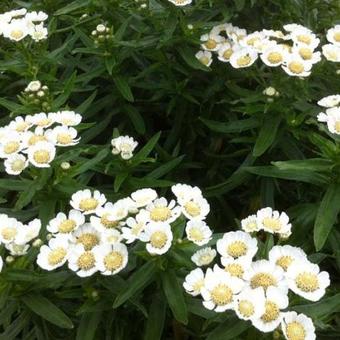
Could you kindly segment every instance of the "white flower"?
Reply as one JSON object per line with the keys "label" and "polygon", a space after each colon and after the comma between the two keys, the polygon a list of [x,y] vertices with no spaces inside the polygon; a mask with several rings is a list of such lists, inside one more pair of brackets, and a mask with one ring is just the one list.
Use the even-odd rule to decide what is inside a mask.
{"label": "white flower", "polygon": [[272,208],[269,207],[261,209],[257,212],[257,219],[259,228],[270,233],[275,233],[284,234],[290,231],[292,226],[289,222],[289,217],[285,212],[281,212],[275,211]]}
{"label": "white flower", "polygon": [[171,223],[175,221],[178,217],[180,214],[180,207],[176,206],[176,202],[172,199],[168,204],[168,201],[163,197],[155,199],[152,203],[151,203],[147,205],[146,209],[148,212],[150,221],[157,222],[164,222]]}
{"label": "white flower", "polygon": [[171,226],[167,223],[159,222],[149,222],[146,226],[143,232],[140,236],[140,240],[147,243],[146,247],[147,251],[151,254],[157,255],[161,255],[165,253],[170,249],[173,239],[173,235],[171,230]]}
{"label": "white flower", "polygon": [[70,204],[74,209],[82,211],[85,215],[90,214],[95,212],[97,208],[103,205],[106,201],[105,195],[96,190],[92,194],[90,190],[88,189],[84,189],[86,190],[82,190],[78,191],[72,195],[71,199]]}
{"label": "white flower", "polygon": [[114,275],[121,271],[121,270],[125,268],[128,262],[128,252],[127,248],[124,244],[119,243],[111,245],[104,245],[97,247],[93,250],[96,260],[96,265],[98,269],[102,275]]}
{"label": "white flower", "polygon": [[27,116],[27,122],[37,126],[38,127],[43,129],[48,127],[52,125],[52,124],[56,122],[55,118],[52,112],[47,114],[43,112],[40,113],[37,113],[31,116]]}
{"label": "white flower", "polygon": [[69,215],[63,214],[65,213],[59,212],[56,216],[56,217],[49,221],[49,223],[47,226],[47,230],[52,233],[67,234],[69,235],[79,227],[85,223],[85,217],[80,211],[71,209],[68,214]]}
{"label": "white flower", "polygon": [[340,134],[340,107],[331,107],[333,108],[328,108],[325,113],[320,113],[317,117],[319,122],[326,122],[327,124],[328,130],[332,133],[336,134]]}
{"label": "white flower", "polygon": [[206,247],[204,248],[199,250],[194,253],[191,258],[192,262],[194,262],[197,266],[201,267],[202,266],[206,266],[210,264],[214,259],[216,256],[216,250],[211,248],[212,247]]}
{"label": "white flower", "polygon": [[15,239],[17,236],[19,232],[19,228],[23,227],[22,226],[22,223],[18,221],[14,218],[11,218],[4,214],[0,214],[0,243],[7,244],[15,241]]}
{"label": "white flower", "polygon": [[201,291],[204,286],[204,272],[199,268],[195,268],[197,269],[191,271],[188,275],[186,275],[184,283],[183,281],[183,286],[187,293],[188,293],[193,296],[197,296],[201,294]]}
{"label": "white flower", "polygon": [[52,115],[57,123],[59,123],[66,126],[76,126],[80,124],[82,120],[82,116],[78,113],[76,113],[73,111],[57,111],[59,112],[52,113]]}
{"label": "white flower", "polygon": [[221,257],[221,262],[224,267],[224,270],[230,274],[232,276],[239,277],[237,278],[243,279],[245,274],[249,269],[251,264],[251,259],[249,258],[242,258],[236,259]]}
{"label": "white flower", "polygon": [[[40,128],[36,128],[34,132],[30,131],[25,131],[22,136],[22,140],[25,147],[26,148],[36,144],[36,143],[41,142],[48,142],[48,140],[45,135],[45,131]],[[23,151],[23,152],[27,153],[27,150]]]}
{"label": "white flower", "polygon": [[289,288],[296,294],[301,296],[308,300],[313,301],[317,301],[325,294],[325,290],[330,284],[329,274],[325,271],[321,272],[319,266],[310,262],[306,261],[297,261],[292,264],[288,269],[286,275]]}
{"label": "white flower", "polygon": [[322,46],[322,52],[325,57],[328,61],[336,62],[340,62],[340,46],[332,45],[334,44],[327,44]]}
{"label": "white flower", "polygon": [[273,287],[277,288],[285,294],[287,294],[288,290],[287,283],[285,278],[283,269],[277,265],[273,263],[266,260],[259,260],[252,263],[248,271],[244,275],[244,279],[247,281],[250,288],[255,289],[262,286],[266,293],[269,287]]}
{"label": "white flower", "polygon": [[55,238],[53,238],[49,241],[48,246],[46,245],[41,246],[39,253],[37,257],[37,264],[42,268],[49,271],[53,270],[64,265],[68,258],[69,250],[69,243],[68,238],[63,235],[59,235]]}
{"label": "white flower", "polygon": [[184,6],[192,3],[192,0],[167,0],[172,3],[176,6]]}
{"label": "white flower", "polygon": [[30,245],[28,244],[19,245],[13,242],[5,244],[5,248],[8,250],[9,250],[11,256],[21,256],[26,255],[30,247]]}
{"label": "white flower", "polygon": [[41,168],[48,168],[55,157],[56,151],[55,145],[49,142],[45,142],[41,141],[43,142],[38,142],[27,149],[28,157],[29,162],[35,166]]}
{"label": "white flower", "polygon": [[100,245],[102,242],[101,237],[101,233],[100,233],[89,223],[85,223],[74,231],[72,235],[73,237],[74,243],[78,244],[82,244],[85,250],[87,251],[92,249],[96,246]]}
{"label": "white flower", "polygon": [[208,268],[205,276],[204,282],[204,286],[201,291],[201,294],[203,298],[203,304],[207,309],[212,310],[216,312],[223,312],[229,309],[233,308],[234,295],[238,293],[242,290],[243,286],[243,281],[235,277],[230,276],[228,273],[218,267],[214,267],[214,271]]}
{"label": "white flower", "polygon": [[27,167],[29,163],[25,156],[21,154],[14,154],[10,156],[4,161],[4,163],[6,172],[11,175],[18,175]]}
{"label": "white flower", "polygon": [[329,29],[328,28],[327,34],[326,36],[328,41],[333,44],[340,47],[340,25],[335,25],[335,26]]}
{"label": "white flower", "polygon": [[252,323],[256,328],[265,333],[270,332],[277,328],[280,324],[283,317],[281,310],[287,308],[289,302],[288,297],[279,290],[273,287],[269,287],[266,293],[265,308],[263,315],[258,318],[252,319]]}
{"label": "white flower", "polygon": [[299,30],[301,31],[299,32],[303,31],[307,32],[311,32],[311,30],[304,26],[299,24],[291,23],[293,24],[287,24],[283,26],[284,30],[288,31],[286,32],[291,32]]}
{"label": "white flower", "polygon": [[230,58],[230,64],[235,68],[243,68],[251,66],[257,59],[258,58],[258,54],[257,53],[254,49],[250,48],[241,48],[233,53]]}
{"label": "white flower", "polygon": [[15,19],[3,27],[3,35],[4,37],[17,42],[23,39],[28,35],[30,34],[32,30],[29,25],[29,21],[23,18],[24,19]]}
{"label": "white flower", "polygon": [[305,77],[309,76],[311,73],[311,69],[313,65],[310,61],[307,61],[302,58],[299,54],[288,54],[282,66],[283,70],[288,74],[292,76]]}
{"label": "white flower", "polygon": [[186,225],[185,230],[188,240],[189,240],[198,245],[201,246],[206,244],[211,240],[212,236],[212,232],[211,230],[205,222],[197,219],[193,219],[189,221],[188,221]]}
{"label": "white flower", "polygon": [[82,244],[78,244],[70,248],[68,262],[68,266],[72,271],[76,272],[77,275],[81,277],[87,277],[92,275],[98,271],[95,254],[98,251],[95,249],[89,250],[85,250]]}
{"label": "white flower", "polygon": [[257,319],[261,317],[265,312],[265,300],[266,300],[263,288],[249,289],[251,288],[245,288],[241,293],[235,296],[233,303],[233,308],[240,319],[246,320]]}
{"label": "white flower", "polygon": [[224,42],[219,46],[218,53],[218,59],[223,62],[229,62],[230,58],[234,52],[235,50],[235,46],[232,45],[228,42]]}
{"label": "white flower", "polygon": [[30,128],[31,124],[28,122],[27,122],[26,118],[21,116],[17,116],[14,120],[11,121],[9,125],[8,124],[9,129],[14,130],[19,133],[22,132],[26,131]]}
{"label": "white flower", "polygon": [[319,52],[314,52],[314,49],[308,46],[304,45],[294,45],[292,49],[292,53],[295,54],[299,55],[303,60],[311,62],[313,64],[315,64],[321,61],[321,53]]}
{"label": "white flower", "polygon": [[6,13],[11,17],[11,19],[13,18],[22,17],[26,15],[27,11],[27,9],[26,8],[22,8],[17,10],[12,10]]}
{"label": "white flower", "polygon": [[134,151],[138,144],[132,137],[126,136],[122,136],[112,139],[111,143],[113,147],[112,151],[113,155],[120,154],[122,158],[126,160],[130,159],[133,155],[133,151]]}
{"label": "white flower", "polygon": [[133,218],[134,217],[129,217],[126,221],[126,226],[122,228],[122,233],[123,237],[126,241],[127,244],[134,242],[136,240],[138,240],[141,234],[144,230],[146,225],[149,221],[149,216],[147,212],[148,211],[142,210]]}
{"label": "white flower", "polygon": [[106,28],[107,27],[103,24],[98,24],[96,27],[97,32],[101,33],[105,32]]}
{"label": "white flower", "polygon": [[103,206],[98,207],[95,212],[97,216],[91,216],[90,220],[92,225],[99,231],[97,232],[102,232],[108,229],[118,228],[121,224],[120,220],[128,215],[128,211],[127,207],[122,206],[108,202]]}
{"label": "white flower", "polygon": [[242,220],[241,221],[241,226],[244,231],[248,233],[250,233],[258,231],[259,229],[257,221],[257,216],[255,215],[251,215],[246,218]]}
{"label": "white flower", "polygon": [[318,105],[324,107],[329,108],[333,107],[338,106],[340,105],[340,94],[336,94],[338,95],[333,95],[327,96],[323,98],[317,102]]}
{"label": "white flower", "polygon": [[302,29],[300,28],[297,29],[291,32],[290,36],[294,43],[298,45],[304,45],[310,47],[314,49],[319,45],[320,41],[316,36],[316,35],[309,30],[305,28]]}
{"label": "white flower", "polygon": [[208,67],[210,66],[213,60],[212,59],[212,53],[209,51],[200,51],[196,53],[195,56],[202,64]]}
{"label": "white flower", "polygon": [[262,54],[260,56],[261,60],[268,66],[272,67],[276,67],[282,64],[286,58],[288,53],[285,47],[281,45],[276,45],[268,48],[264,50]]}
{"label": "white flower", "polygon": [[41,85],[42,86],[40,81],[36,80],[37,81],[31,81],[27,86],[24,91],[29,92],[27,91],[35,92],[39,91],[41,89]]}
{"label": "white flower", "polygon": [[132,193],[131,196],[132,199],[135,203],[137,208],[143,207],[148,205],[149,204],[158,197],[157,193],[155,190],[148,188],[144,188],[146,189],[140,189]]}
{"label": "white flower", "polygon": [[127,209],[128,213],[134,214],[138,213],[139,210],[136,205],[135,201],[133,201],[130,197],[127,197],[120,199],[117,201],[114,204],[117,209],[116,215],[117,213],[117,219],[122,219],[126,217],[126,211]]}
{"label": "white flower", "polygon": [[16,154],[21,151],[23,147],[23,143],[22,143],[20,134],[19,133],[14,131],[6,130],[3,135],[1,139],[0,146],[0,158],[7,158],[11,156],[12,155]]}
{"label": "white flower", "polygon": [[106,229],[100,233],[101,241],[104,244],[110,244],[112,245],[121,242],[123,239],[122,235],[119,230],[115,229]]}
{"label": "white flower", "polygon": [[196,196],[198,197],[193,197],[192,199],[182,203],[181,206],[181,210],[184,215],[189,219],[195,219],[202,220],[206,218],[206,217],[210,211],[210,206],[206,199],[201,196]]}
{"label": "white flower", "polygon": [[18,229],[18,233],[15,238],[14,242],[18,245],[24,245],[32,240],[37,237],[38,237],[41,227],[41,220],[39,219],[34,219],[26,225],[20,225]]}
{"label": "white flower", "polygon": [[48,15],[44,12],[40,11],[38,12],[34,11],[26,13],[26,17],[27,19],[33,22],[42,22],[47,20],[48,19]]}
{"label": "white flower", "polygon": [[249,234],[241,231],[236,231],[234,232],[229,232],[224,234],[222,239],[219,239],[216,244],[216,248],[220,255],[226,258],[234,259],[243,258],[247,258],[252,259],[256,253],[258,248],[257,247],[257,242],[256,238],[252,238]]}
{"label": "white flower", "polygon": [[280,267],[286,272],[291,265],[297,261],[307,260],[307,256],[301,248],[295,247],[288,245],[286,245],[282,246],[273,246],[269,252],[268,257],[269,261]]}
{"label": "white flower", "polygon": [[61,146],[62,147],[75,145],[79,143],[81,137],[77,138],[77,130],[72,127],[62,126],[56,126],[55,128],[47,130],[45,136],[46,134],[47,139],[57,146]]}
{"label": "white flower", "polygon": [[33,30],[30,34],[33,40],[37,42],[46,39],[48,35],[48,31],[46,27],[41,23],[42,24],[35,25]]}
{"label": "white flower", "polygon": [[281,323],[281,327],[284,335],[287,340],[315,340],[316,338],[315,332],[315,328],[311,319],[303,314],[297,314],[295,311],[283,313],[283,317]]}
{"label": "white flower", "polygon": [[209,33],[211,34],[205,34],[200,37],[201,42],[202,42],[201,46],[204,50],[211,51],[216,51],[220,48],[221,44],[225,39],[221,36],[216,34]]}
{"label": "white flower", "polygon": [[198,197],[202,197],[202,193],[200,189],[197,187],[193,187],[189,185],[185,184],[179,184],[181,183],[174,185],[171,187],[171,189],[177,200],[180,205],[183,205],[194,198]]}

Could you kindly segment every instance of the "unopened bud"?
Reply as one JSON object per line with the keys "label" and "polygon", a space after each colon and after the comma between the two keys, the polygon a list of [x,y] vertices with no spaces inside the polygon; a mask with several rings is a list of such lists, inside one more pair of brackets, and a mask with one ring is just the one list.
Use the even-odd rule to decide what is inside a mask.
{"label": "unopened bud", "polygon": [[64,170],[68,170],[71,166],[69,162],[62,162],[61,164],[61,168]]}

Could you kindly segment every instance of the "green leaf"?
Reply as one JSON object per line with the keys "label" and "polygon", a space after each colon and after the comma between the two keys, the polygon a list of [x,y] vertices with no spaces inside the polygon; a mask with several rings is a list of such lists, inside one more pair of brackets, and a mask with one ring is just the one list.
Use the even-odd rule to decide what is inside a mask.
{"label": "green leaf", "polygon": [[157,179],[163,176],[169,172],[173,169],[178,165],[179,165],[185,156],[183,155],[182,155],[162,165],[151,172],[147,175],[148,178]]}
{"label": "green leaf", "polygon": [[251,325],[251,324],[242,320],[238,320],[234,318],[231,320],[223,323],[216,328],[211,332],[207,338],[207,340],[225,340],[234,339],[239,335],[246,331]]}
{"label": "green leaf", "polygon": [[67,315],[51,302],[44,297],[38,294],[28,294],[21,297],[21,299],[27,307],[35,313],[43,318],[48,321],[62,328],[72,329],[74,327],[72,322]]}
{"label": "green leaf", "polygon": [[113,308],[117,308],[124,303],[136,293],[140,290],[147,286],[154,278],[154,276],[156,269],[154,262],[148,261],[130,276],[126,283],[126,287],[124,287],[123,291],[119,293],[115,300],[113,304]]}
{"label": "green leaf", "polygon": [[278,115],[273,115],[273,116],[265,118],[254,147],[253,154],[256,158],[260,156],[271,146],[275,139],[278,128],[281,121],[281,117]]}
{"label": "green leaf", "polygon": [[193,68],[196,69],[204,71],[210,71],[210,69],[206,66],[201,63],[195,56],[195,54],[196,52],[186,47],[182,46],[181,47],[177,47],[177,50],[186,63]]}
{"label": "green leaf", "polygon": [[77,77],[77,72],[75,71],[68,80],[64,84],[62,93],[53,101],[53,106],[55,109],[59,109],[61,106],[65,104],[72,92],[73,88],[74,88]]}
{"label": "green leaf", "polygon": [[136,130],[139,134],[144,134],[146,129],[145,126],[144,120],[142,116],[138,111],[137,109],[130,105],[126,105],[124,108],[132,123]]}
{"label": "green leaf", "polygon": [[32,181],[26,180],[20,180],[4,179],[0,179],[0,188],[3,189],[14,191],[22,191],[27,190],[27,187],[32,184]]}
{"label": "green leaf", "polygon": [[132,95],[131,89],[127,81],[124,77],[117,75],[116,75],[112,77],[116,86],[119,91],[126,100],[130,102],[133,102],[134,100],[133,93]]}
{"label": "green leaf", "polygon": [[128,176],[129,174],[126,172],[122,172],[124,173],[120,173],[115,177],[114,186],[114,191],[117,192],[118,192],[121,186],[124,182]]}
{"label": "green leaf", "polygon": [[136,165],[144,161],[150,153],[153,150],[159,139],[161,134],[161,132],[157,132],[159,133],[156,133],[140,151],[133,157],[132,162],[133,165]]}
{"label": "green leaf", "polygon": [[162,336],[164,325],[166,314],[166,304],[164,300],[159,295],[155,294],[153,296],[151,305],[149,311],[144,336],[144,340],[161,340]]}
{"label": "green leaf", "polygon": [[240,120],[228,122],[221,122],[200,118],[200,119],[207,127],[213,131],[223,133],[240,133],[240,132],[249,130],[257,127],[260,126],[260,122],[255,118],[251,118]]}
{"label": "green leaf", "polygon": [[183,290],[179,283],[176,275],[174,271],[168,268],[167,271],[163,272],[161,276],[162,280],[163,291],[166,297],[175,319],[184,324],[188,324],[188,316],[187,307],[184,298],[183,294]]}
{"label": "green leaf", "polygon": [[333,226],[337,220],[337,216],[340,210],[340,184],[331,184],[328,188],[320,204],[314,226],[314,242],[316,250],[319,251],[324,245]]}
{"label": "green leaf", "polygon": [[80,321],[79,327],[77,330],[76,340],[94,340],[96,339],[95,335],[99,324],[101,320],[102,313],[100,312],[95,312],[93,313],[84,313]]}
{"label": "green leaf", "polygon": [[96,97],[97,93],[97,90],[96,90],[84,101],[75,109],[75,112],[81,113],[83,116],[88,109],[91,105],[93,101]]}
{"label": "green leaf", "polygon": [[91,1],[89,0],[76,0],[78,1],[74,1],[54,12],[53,15],[56,16],[68,14],[72,12],[88,6]]}

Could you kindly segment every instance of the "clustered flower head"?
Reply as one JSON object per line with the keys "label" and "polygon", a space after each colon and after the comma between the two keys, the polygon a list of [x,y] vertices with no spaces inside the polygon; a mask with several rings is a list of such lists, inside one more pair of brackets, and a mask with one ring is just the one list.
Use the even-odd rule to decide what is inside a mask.
{"label": "clustered flower head", "polygon": [[203,197],[199,188],[183,184],[178,184],[171,187],[176,199],[168,201],[165,197],[159,197],[155,190],[148,188],[137,190],[128,197],[119,200],[114,203],[108,202],[105,196],[98,191],[82,190],[73,194],[70,203],[72,208],[67,214],[60,212],[49,222],[47,229],[53,236],[47,245],[41,247],[37,260],[38,265],[46,270],[53,270],[68,263],[68,267],[78,275],[83,277],[90,276],[99,271],[102,275],[113,275],[124,269],[128,262],[128,245],[138,241],[145,243],[146,250],[150,255],[157,256],[167,253],[173,244],[173,224],[179,217],[187,219],[185,230],[187,240],[200,247],[206,244],[211,240],[212,232],[204,221],[209,211],[209,204]]}
{"label": "clustered flower head", "polygon": [[111,141],[112,149],[112,154],[115,155],[121,154],[119,155],[125,160],[131,159],[133,156],[133,152],[138,145],[138,141],[137,143],[132,137],[126,136],[120,136],[115,138],[114,137]]}
{"label": "clustered flower head", "polygon": [[234,231],[226,233],[216,243],[216,251],[211,247],[200,250],[202,259],[208,259],[204,262],[196,263],[197,258],[192,260],[199,266],[206,266],[212,263],[218,252],[220,263],[206,269],[196,268],[187,275],[183,284],[184,289],[193,296],[201,297],[204,308],[218,312],[233,310],[239,319],[250,321],[254,327],[263,332],[272,332],[280,326],[286,339],[291,340],[306,340],[315,339],[315,330],[312,320],[304,314],[298,314],[293,311],[287,311],[289,304],[288,294],[289,290],[309,301],[318,301],[324,294],[330,283],[328,272],[321,272],[319,266],[309,261],[306,254],[301,248],[288,245],[276,245],[269,250],[268,259],[259,258],[258,251],[258,241],[248,233],[262,229],[271,233],[286,233],[290,230],[289,217],[284,213],[280,213],[269,208],[258,210],[257,215],[253,215],[242,221],[242,226],[245,231]]}
{"label": "clustered flower head", "polygon": [[98,24],[95,30],[93,30],[91,34],[94,39],[95,44],[97,45],[105,43],[107,41],[108,41],[112,40],[113,36],[112,28],[109,27],[104,24]]}
{"label": "clustered flower head", "polygon": [[44,26],[44,22],[47,20],[48,16],[47,14],[41,11],[37,12],[29,12],[24,8],[18,10],[14,10],[1,14],[0,15],[0,35],[3,35],[4,37],[17,42],[22,40],[29,35],[33,40],[37,42],[46,39],[48,34],[47,28]]}
{"label": "clustered flower head", "polygon": [[325,108],[325,112],[322,112],[318,114],[317,118],[319,122],[323,122],[327,124],[327,128],[331,133],[339,135],[340,133],[340,96],[339,94],[337,95],[332,95],[325,97],[318,101],[318,105]]}
{"label": "clustered flower head", "polygon": [[42,103],[43,110],[44,108],[49,109],[49,90],[48,86],[44,85],[38,80],[34,80],[29,83],[26,87],[22,93],[22,97],[29,103],[31,103],[37,105],[41,103]]}
{"label": "clustered flower head", "polygon": [[[5,214],[0,214],[0,244],[4,245],[9,252],[11,256],[21,256],[27,254],[31,241],[38,237],[40,230],[41,226],[41,222],[38,218],[33,220],[27,224],[22,223],[16,219],[9,216]],[[3,262],[0,256],[0,271],[1,271]]]}
{"label": "clustered flower head", "polygon": [[77,144],[80,139],[77,135],[77,130],[73,127],[78,125],[82,119],[81,115],[72,111],[58,111],[60,112],[39,113],[32,115],[22,116],[18,116],[5,127],[0,128],[0,158],[4,159],[4,163],[6,172],[11,175],[18,175],[30,164],[39,168],[48,168],[56,155],[56,147],[65,147]]}
{"label": "clustered flower head", "polygon": [[314,50],[318,47],[320,41],[310,29],[301,25],[295,24],[290,24],[283,26],[285,32],[264,29],[260,31],[249,33],[244,29],[240,28],[229,23],[218,25],[213,27],[209,33],[201,36],[201,46],[203,50],[199,51],[196,55],[197,59],[206,66],[210,66],[212,62],[212,53],[216,54],[218,59],[223,62],[228,63],[235,68],[243,68],[250,67],[259,57],[268,67],[281,67],[288,75],[292,76],[305,77],[310,75],[312,67],[321,60],[321,53]]}
{"label": "clustered flower head", "polygon": [[329,43],[322,46],[322,52],[325,57],[328,61],[336,62],[340,62],[340,25],[335,25],[334,27],[329,29],[327,32],[326,37]]}

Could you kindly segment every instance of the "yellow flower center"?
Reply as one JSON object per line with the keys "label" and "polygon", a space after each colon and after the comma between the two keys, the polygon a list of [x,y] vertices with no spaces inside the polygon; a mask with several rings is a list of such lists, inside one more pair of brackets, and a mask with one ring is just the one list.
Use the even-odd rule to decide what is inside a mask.
{"label": "yellow flower center", "polygon": [[123,261],[124,259],[121,253],[116,251],[112,251],[112,252],[105,256],[104,261],[105,268],[109,271],[114,271],[118,269],[123,265]]}
{"label": "yellow flower center", "polygon": [[33,155],[33,159],[34,159],[36,163],[41,164],[48,163],[50,159],[50,153],[46,150],[36,150]]}
{"label": "yellow flower center", "polygon": [[156,207],[152,209],[150,213],[150,217],[153,221],[158,222],[163,222],[168,220],[171,216],[171,210],[167,207]]}
{"label": "yellow flower center", "polygon": [[251,317],[254,313],[255,311],[253,303],[247,300],[240,300],[238,304],[238,311],[245,317]]}
{"label": "yellow flower center", "polygon": [[68,233],[74,230],[76,226],[76,222],[75,221],[70,219],[65,219],[67,220],[62,221],[59,226],[58,231],[61,233]]}
{"label": "yellow flower center", "polygon": [[92,233],[82,233],[77,239],[77,243],[81,243],[86,251],[90,250],[95,246],[99,244],[99,239],[97,235]]}
{"label": "yellow flower center", "polygon": [[247,223],[246,227],[249,231],[253,231],[257,229],[257,225],[256,221],[251,221]]}
{"label": "yellow flower center", "polygon": [[31,145],[35,145],[37,142],[42,141],[47,141],[46,137],[42,135],[33,135],[29,138],[28,143],[31,147]]}
{"label": "yellow flower center", "polygon": [[57,136],[57,142],[60,144],[66,145],[72,143],[73,139],[71,135],[67,133],[59,133]]}
{"label": "yellow flower center", "polygon": [[105,215],[104,213],[100,220],[102,225],[105,225],[103,226],[109,229],[112,228],[116,228],[118,226],[119,222],[107,219],[109,218],[107,217],[111,215],[107,213]]}
{"label": "yellow flower center", "polygon": [[16,128],[16,130],[17,132],[21,132],[25,131],[28,126],[28,123],[24,122],[21,122],[17,123]]}
{"label": "yellow flower center", "polygon": [[254,46],[255,43],[260,40],[258,37],[252,37],[254,38],[249,38],[251,39],[247,40],[247,45],[252,46]]}
{"label": "yellow flower center", "polygon": [[17,233],[17,229],[16,228],[6,227],[1,230],[1,234],[3,238],[3,239],[8,241],[14,239]]}
{"label": "yellow flower center", "polygon": [[265,218],[264,218],[262,222],[265,227],[273,231],[280,231],[281,227],[281,223],[279,219],[276,219],[267,217]]}
{"label": "yellow flower center", "polygon": [[288,340],[304,340],[306,336],[306,333],[304,327],[299,323],[295,321],[295,322],[288,323],[286,327],[286,335]]}
{"label": "yellow flower center", "polygon": [[184,206],[185,209],[188,214],[193,217],[197,217],[201,212],[200,206],[196,203],[192,201],[188,201]]}
{"label": "yellow flower center", "polygon": [[189,233],[188,237],[189,236],[191,240],[198,242],[200,242],[204,240],[204,236],[202,232],[199,228],[191,228],[189,232]]}
{"label": "yellow flower center", "polygon": [[280,315],[280,310],[277,304],[273,302],[269,301],[266,301],[265,306],[265,312],[261,317],[262,320],[266,323],[268,323],[274,321],[278,319]]}
{"label": "yellow flower center", "polygon": [[10,154],[14,153],[18,151],[20,147],[20,143],[15,141],[11,141],[13,142],[9,142],[5,144],[4,149],[3,149],[6,154]]}
{"label": "yellow flower center", "polygon": [[284,271],[287,271],[288,267],[292,264],[293,260],[293,258],[289,256],[283,256],[276,260],[276,265],[280,266]]}
{"label": "yellow flower center", "polygon": [[291,72],[295,74],[299,74],[303,72],[304,71],[304,67],[302,63],[297,61],[293,61],[288,64],[288,68]]}
{"label": "yellow flower center", "polygon": [[248,55],[244,55],[246,56],[241,56],[241,57],[237,59],[237,65],[242,67],[243,65],[243,67],[249,65],[251,61],[251,57]]}
{"label": "yellow flower center", "polygon": [[204,44],[207,49],[215,49],[217,45],[216,41],[212,39],[208,39],[210,40],[207,40]]}
{"label": "yellow flower center", "polygon": [[267,58],[270,63],[275,64],[282,62],[283,58],[282,54],[278,52],[272,52],[270,53],[269,53]]}
{"label": "yellow flower center", "polygon": [[250,283],[252,288],[255,289],[259,287],[263,287],[265,291],[268,287],[272,286],[276,286],[277,284],[276,280],[275,279],[271,274],[267,273],[258,273],[253,276]]}
{"label": "yellow flower center", "polygon": [[319,283],[317,275],[308,272],[305,272],[301,273],[296,277],[295,282],[298,288],[304,292],[312,292],[316,291],[319,287]]}
{"label": "yellow flower center", "polygon": [[24,35],[24,32],[23,31],[19,29],[14,29],[16,30],[11,31],[10,35],[13,39],[17,40],[21,39]]}
{"label": "yellow flower center", "polygon": [[223,58],[227,60],[229,60],[232,54],[233,54],[233,50],[230,48],[226,50],[223,54]]}
{"label": "yellow flower center", "polygon": [[313,54],[313,53],[309,48],[303,47],[299,49],[299,53],[301,57],[305,60],[310,60],[312,58]]}
{"label": "yellow flower center", "polygon": [[210,263],[212,262],[210,261],[212,261],[214,257],[210,254],[204,254],[200,256],[199,261],[202,265],[206,265]]}
{"label": "yellow flower center", "polygon": [[15,160],[12,164],[11,162],[11,167],[13,171],[19,171],[23,170],[24,166],[25,166],[25,162],[22,160],[19,159]]}
{"label": "yellow flower center", "polygon": [[153,233],[150,238],[150,242],[153,247],[156,248],[160,249],[164,247],[168,239],[168,238],[165,232],[161,231],[157,231]]}
{"label": "yellow flower center", "polygon": [[86,199],[82,199],[79,204],[80,209],[84,211],[88,211],[95,210],[98,205],[98,201],[94,198],[84,198]]}
{"label": "yellow flower center", "polygon": [[248,248],[246,244],[244,242],[240,241],[234,241],[228,245],[227,251],[228,255],[233,256],[231,257],[236,258],[246,255]]}
{"label": "yellow flower center", "polygon": [[340,132],[340,121],[337,121],[335,124],[335,129],[339,134]]}
{"label": "yellow flower center", "polygon": [[72,119],[65,118],[61,120],[61,123],[64,125],[69,125],[73,123]]}
{"label": "yellow flower center", "polygon": [[211,298],[214,303],[218,306],[222,306],[231,303],[233,298],[233,293],[231,289],[225,284],[218,284],[211,292]]}
{"label": "yellow flower center", "polygon": [[67,253],[67,252],[64,248],[60,247],[53,249],[48,255],[48,259],[47,257],[48,264],[53,266],[58,264],[62,262],[65,257]]}
{"label": "yellow flower center", "polygon": [[136,223],[131,229],[131,233],[136,236],[138,236],[144,228],[144,225],[141,223]]}
{"label": "yellow flower center", "polygon": [[84,270],[89,270],[94,267],[95,263],[95,258],[92,252],[88,251],[85,251],[84,253],[80,255],[77,261],[77,266],[78,264],[79,269]]}
{"label": "yellow flower center", "polygon": [[304,43],[308,45],[311,43],[311,37],[307,35],[301,34],[303,35],[298,35],[297,37],[298,41]]}
{"label": "yellow flower center", "polygon": [[202,279],[194,283],[192,287],[194,291],[200,291],[201,289],[204,285],[204,280]]}
{"label": "yellow flower center", "polygon": [[206,56],[202,56],[204,57],[199,58],[199,60],[202,64],[207,65],[209,64],[210,60],[211,59]]}
{"label": "yellow flower center", "polygon": [[236,263],[230,263],[225,266],[225,271],[227,271],[230,275],[235,277],[242,278],[244,273],[243,267],[240,264]]}
{"label": "yellow flower center", "polygon": [[335,32],[333,37],[336,42],[340,42],[340,32]]}
{"label": "yellow flower center", "polygon": [[40,120],[35,124],[38,126],[43,127],[49,125],[51,123],[51,119],[45,118],[44,118]]}

